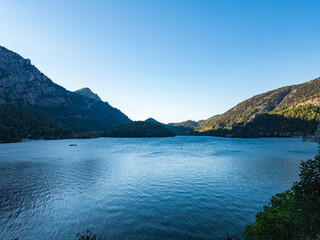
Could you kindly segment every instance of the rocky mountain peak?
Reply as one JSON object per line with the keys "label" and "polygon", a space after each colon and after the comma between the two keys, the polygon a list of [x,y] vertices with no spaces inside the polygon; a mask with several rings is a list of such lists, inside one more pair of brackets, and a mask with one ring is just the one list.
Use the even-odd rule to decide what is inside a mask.
{"label": "rocky mountain peak", "polygon": [[91,89],[87,87],[81,89],[74,91],[74,92],[83,96],[87,97],[91,99],[93,99],[97,101],[102,101],[100,97],[98,95],[91,91]]}
{"label": "rocky mountain peak", "polygon": [[5,69],[9,71],[15,71],[15,72],[19,71],[23,69],[27,66],[31,66],[31,60],[29,59],[25,59],[18,54],[5,48],[5,47],[0,46],[0,67],[1,69]]}

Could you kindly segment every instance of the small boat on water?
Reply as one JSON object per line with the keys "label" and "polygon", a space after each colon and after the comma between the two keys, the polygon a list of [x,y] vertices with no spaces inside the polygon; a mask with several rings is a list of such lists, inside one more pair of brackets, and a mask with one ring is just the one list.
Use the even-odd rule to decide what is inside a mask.
{"label": "small boat on water", "polygon": [[77,144],[69,144],[69,146],[77,146]]}

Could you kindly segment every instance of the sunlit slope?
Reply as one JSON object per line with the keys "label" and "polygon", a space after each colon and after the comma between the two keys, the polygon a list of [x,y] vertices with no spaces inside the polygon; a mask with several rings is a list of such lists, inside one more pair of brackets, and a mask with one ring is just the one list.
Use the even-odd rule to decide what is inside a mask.
{"label": "sunlit slope", "polygon": [[[319,121],[319,109],[314,107],[319,105],[320,99],[320,77],[313,80],[302,84],[283,87],[257,95],[240,103],[223,114],[219,116],[213,117],[200,124],[195,131],[202,132],[225,129],[226,130],[231,130],[235,127],[243,127],[249,123],[254,124],[257,119],[261,120],[261,116],[267,114],[272,115],[273,118],[281,116],[285,119],[298,119],[306,121]],[[265,121],[271,121],[269,119]],[[273,124],[277,124],[277,120],[276,122]]]}

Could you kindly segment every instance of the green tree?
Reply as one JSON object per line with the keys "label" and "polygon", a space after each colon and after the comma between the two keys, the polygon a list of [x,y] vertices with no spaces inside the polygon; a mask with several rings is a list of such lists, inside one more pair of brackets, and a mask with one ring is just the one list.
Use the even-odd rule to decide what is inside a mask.
{"label": "green tree", "polygon": [[246,226],[242,236],[249,240],[263,240],[308,239],[320,239],[320,150],[318,154],[313,160],[309,160],[301,163],[300,170],[300,181],[296,182],[291,189],[283,193],[277,194],[272,197],[268,205],[264,206],[264,210],[260,212],[256,215],[256,222]]}

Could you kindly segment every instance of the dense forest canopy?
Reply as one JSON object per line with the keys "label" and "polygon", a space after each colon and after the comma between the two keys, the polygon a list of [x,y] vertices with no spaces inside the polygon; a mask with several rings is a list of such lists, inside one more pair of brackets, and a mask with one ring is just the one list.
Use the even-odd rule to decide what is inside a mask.
{"label": "dense forest canopy", "polygon": [[22,108],[15,105],[7,104],[0,104],[0,142],[12,142],[21,141],[22,138],[29,139],[51,139],[68,138],[72,137],[72,130],[69,128],[46,119],[41,118],[26,111]]}
{"label": "dense forest canopy", "polygon": [[151,121],[145,122],[147,121],[134,121],[136,122],[132,122],[124,124],[118,127],[114,128],[110,131],[106,132],[105,136],[112,137],[172,137],[176,134],[161,124],[157,122]]}

